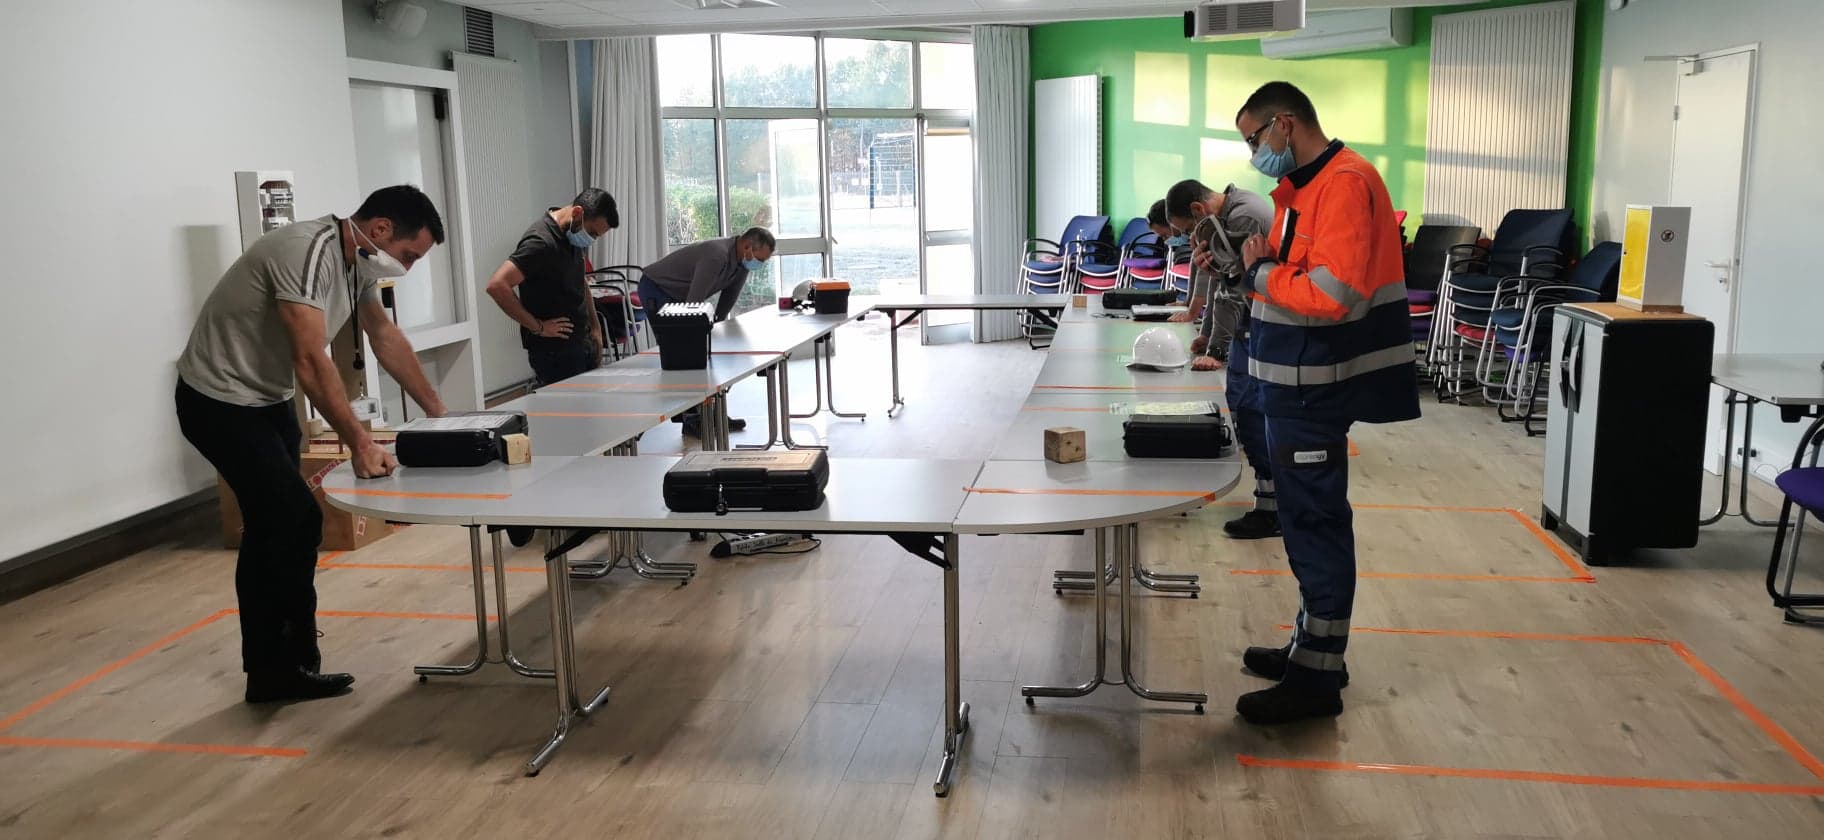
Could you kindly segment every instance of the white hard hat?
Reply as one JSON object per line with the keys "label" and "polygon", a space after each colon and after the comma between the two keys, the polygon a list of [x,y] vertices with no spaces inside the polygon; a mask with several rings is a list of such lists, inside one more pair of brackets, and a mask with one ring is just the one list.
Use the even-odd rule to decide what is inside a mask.
{"label": "white hard hat", "polygon": [[792,300],[796,303],[803,303],[809,300],[814,280],[805,280],[797,283],[791,294]]}
{"label": "white hard hat", "polygon": [[1184,367],[1189,361],[1187,348],[1176,330],[1165,327],[1153,327],[1141,333],[1134,342],[1131,365],[1159,370],[1174,370]]}

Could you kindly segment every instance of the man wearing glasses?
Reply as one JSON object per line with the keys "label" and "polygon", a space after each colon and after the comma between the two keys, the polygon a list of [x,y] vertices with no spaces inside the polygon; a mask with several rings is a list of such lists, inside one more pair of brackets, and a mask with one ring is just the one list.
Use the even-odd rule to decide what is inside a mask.
{"label": "man wearing glasses", "polygon": [[1234,125],[1253,152],[1253,166],[1280,183],[1271,195],[1278,212],[1269,234],[1250,237],[1241,248],[1246,268],[1237,280],[1252,298],[1249,373],[1259,388],[1285,548],[1300,591],[1301,606],[1291,642],[1282,647],[1251,647],[1243,655],[1247,669],[1279,684],[1238,698],[1237,711],[1248,722],[1269,725],[1340,714],[1347,675],[1344,665],[1356,576],[1352,511],[1348,499],[1347,435],[1353,422],[1387,423],[1419,417],[1415,364],[1404,285],[1400,239],[1389,194],[1380,175],[1361,155],[1325,135],[1309,98],[1291,83],[1271,82],[1258,89],[1237,112]]}

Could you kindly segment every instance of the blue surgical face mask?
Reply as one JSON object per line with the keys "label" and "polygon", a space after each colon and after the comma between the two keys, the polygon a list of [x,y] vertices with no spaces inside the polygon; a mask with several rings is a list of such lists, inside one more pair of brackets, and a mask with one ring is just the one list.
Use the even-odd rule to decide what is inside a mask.
{"label": "blue surgical face mask", "polygon": [[[1268,138],[1263,135],[1259,140],[1259,145],[1255,152],[1251,161],[1252,165],[1263,174],[1276,180],[1284,177],[1297,168],[1295,159],[1289,140],[1283,149],[1276,151],[1272,149]],[[1274,129],[1268,128],[1269,133]]]}
{"label": "blue surgical face mask", "polygon": [[591,236],[587,231],[581,228],[567,230],[567,236],[568,240],[574,247],[585,250],[591,247],[595,241],[595,237]]}
{"label": "blue surgical face mask", "polygon": [[1167,245],[1174,248],[1187,246],[1190,242],[1189,235],[1184,234],[1178,234],[1166,240]]}
{"label": "blue surgical face mask", "polygon": [[760,270],[764,265],[762,261],[755,259],[742,259],[741,264],[744,269],[751,272]]}

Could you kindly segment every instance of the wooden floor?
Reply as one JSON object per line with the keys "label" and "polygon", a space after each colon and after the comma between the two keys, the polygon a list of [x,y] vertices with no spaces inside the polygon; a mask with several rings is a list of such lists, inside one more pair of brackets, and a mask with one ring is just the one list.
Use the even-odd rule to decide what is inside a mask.
{"label": "wooden floor", "polygon": [[[1650,553],[1625,566],[1585,570],[1535,527],[1541,446],[1484,409],[1427,405],[1423,421],[1354,431],[1353,485],[1361,571],[1345,713],[1339,720],[1264,732],[1233,717],[1232,697],[1265,685],[1239,668],[1244,645],[1280,641],[1297,599],[1280,544],[1228,542],[1219,530],[1241,500],[1142,528],[1143,557],[1155,567],[1203,574],[1202,598],[1139,597],[1137,669],[1153,687],[1210,691],[1209,714],[1142,702],[1117,686],[1082,700],[1021,704],[1019,684],[1083,680],[1093,662],[1088,598],[1052,594],[1050,569],[1090,563],[1084,538],[974,538],[963,541],[964,693],[974,710],[954,793],[934,799],[941,697],[940,575],[883,539],[831,537],[816,554],[717,560],[676,537],[652,539],[655,554],[702,561],[703,575],[685,588],[615,576],[576,587],[579,655],[588,681],[615,685],[606,710],[579,729],[540,778],[520,770],[555,721],[551,688],[491,666],[475,677],[417,683],[410,665],[467,661],[475,649],[464,531],[410,527],[359,553],[325,557],[319,576],[327,664],[359,675],[355,694],[276,709],[242,705],[230,554],[204,532],[0,608],[0,837],[705,837],[842,838],[1495,837],[1816,838],[1824,835],[1824,631],[1783,625],[1759,588],[1771,533],[1732,520],[1707,531],[1698,550]],[[888,422],[879,320],[841,334],[842,409],[871,411],[867,422],[817,420],[799,428],[848,455],[983,457],[1014,415],[1043,357],[1019,345],[903,347],[909,408]],[[545,663],[545,608],[536,554],[521,553],[509,575],[513,640],[528,660]],[[760,391],[750,384],[736,391],[736,413],[760,420]],[[675,425],[648,437],[647,453],[678,451]]]}

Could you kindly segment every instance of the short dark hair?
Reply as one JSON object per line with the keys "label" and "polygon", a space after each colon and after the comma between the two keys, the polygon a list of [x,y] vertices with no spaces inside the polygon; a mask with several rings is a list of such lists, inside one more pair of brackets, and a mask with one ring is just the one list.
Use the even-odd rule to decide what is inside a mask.
{"label": "short dark hair", "polygon": [[1167,203],[1165,199],[1160,199],[1152,204],[1147,215],[1147,222],[1151,225],[1169,226],[1166,208]]}
{"label": "short dark hair", "polygon": [[392,222],[395,237],[416,238],[420,231],[429,228],[435,245],[445,242],[445,231],[441,217],[431,200],[424,192],[412,185],[395,185],[376,190],[367,197],[354,214],[353,219],[362,221],[383,218]]}
{"label": "short dark hair", "polygon": [[585,219],[596,218],[605,218],[610,229],[618,228],[620,220],[616,203],[611,194],[599,188],[590,187],[581,191],[573,201],[571,205],[583,207]]}
{"label": "short dark hair", "polygon": [[1167,215],[1172,218],[1189,218],[1192,214],[1190,204],[1205,201],[1215,192],[1200,181],[1193,179],[1186,179],[1175,184],[1170,188],[1164,201]]}
{"label": "short dark hair", "polygon": [[749,227],[739,238],[762,246],[771,251],[776,249],[776,238],[771,232],[764,228],[758,227]]}
{"label": "short dark hair", "polygon": [[1264,122],[1279,114],[1287,114],[1315,128],[1320,125],[1314,106],[1308,96],[1293,84],[1282,81],[1274,81],[1265,84],[1256,90],[1238,110],[1235,118],[1237,122],[1244,113],[1252,115],[1255,119]]}

